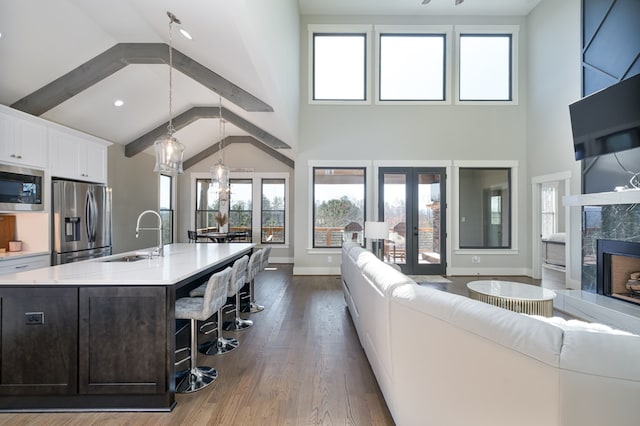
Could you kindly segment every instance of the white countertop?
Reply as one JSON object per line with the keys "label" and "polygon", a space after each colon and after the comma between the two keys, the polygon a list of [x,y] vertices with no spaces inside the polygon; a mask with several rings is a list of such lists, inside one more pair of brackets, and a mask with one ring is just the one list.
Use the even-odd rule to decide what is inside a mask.
{"label": "white countertop", "polygon": [[203,243],[181,243],[164,246],[164,257],[155,256],[151,259],[144,259],[132,262],[106,262],[109,260],[150,250],[141,250],[78,262],[60,265],[0,276],[0,286],[17,285],[81,284],[86,285],[171,285],[218,264],[222,263],[254,247],[254,243],[229,243],[225,244]]}

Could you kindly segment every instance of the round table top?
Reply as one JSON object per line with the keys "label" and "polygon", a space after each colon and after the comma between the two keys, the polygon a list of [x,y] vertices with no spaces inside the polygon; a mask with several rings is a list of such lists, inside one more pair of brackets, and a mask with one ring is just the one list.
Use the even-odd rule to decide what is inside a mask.
{"label": "round table top", "polygon": [[479,280],[468,282],[467,287],[471,290],[486,295],[499,297],[509,299],[532,300],[551,300],[557,295],[554,291],[537,286],[528,284],[507,281],[495,280]]}

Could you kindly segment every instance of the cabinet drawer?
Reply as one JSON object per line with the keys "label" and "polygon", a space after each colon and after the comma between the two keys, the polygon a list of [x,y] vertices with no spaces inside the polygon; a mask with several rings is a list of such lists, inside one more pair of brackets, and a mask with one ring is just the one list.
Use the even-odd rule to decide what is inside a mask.
{"label": "cabinet drawer", "polygon": [[49,255],[44,255],[40,256],[36,256],[25,258],[11,259],[0,260],[0,275],[3,275],[41,268],[50,266],[50,259]]}

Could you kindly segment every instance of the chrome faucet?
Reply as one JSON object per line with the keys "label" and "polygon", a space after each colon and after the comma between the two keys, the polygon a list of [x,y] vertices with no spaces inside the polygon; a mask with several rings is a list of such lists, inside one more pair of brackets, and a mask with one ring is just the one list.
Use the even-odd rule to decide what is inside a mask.
{"label": "chrome faucet", "polygon": [[[139,231],[144,230],[158,230],[158,243],[157,252],[158,256],[164,257],[163,256],[162,231],[163,229],[162,223],[162,219],[159,213],[153,210],[144,210],[138,217],[136,225],[136,238],[140,237],[139,236]],[[154,228],[140,228],[140,222],[142,217],[148,213],[157,215],[158,221],[158,227]],[[151,252],[148,257],[150,257],[155,253]]]}

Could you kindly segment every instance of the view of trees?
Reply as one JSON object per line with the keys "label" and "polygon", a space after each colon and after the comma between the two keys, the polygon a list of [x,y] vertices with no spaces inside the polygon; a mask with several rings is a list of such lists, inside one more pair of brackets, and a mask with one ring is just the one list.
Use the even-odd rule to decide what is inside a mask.
{"label": "view of trees", "polygon": [[322,201],[316,208],[315,225],[321,227],[344,227],[350,222],[354,221],[358,222],[362,222],[364,215],[362,207],[357,205],[346,196],[342,196],[340,199],[331,199],[326,201]]}

